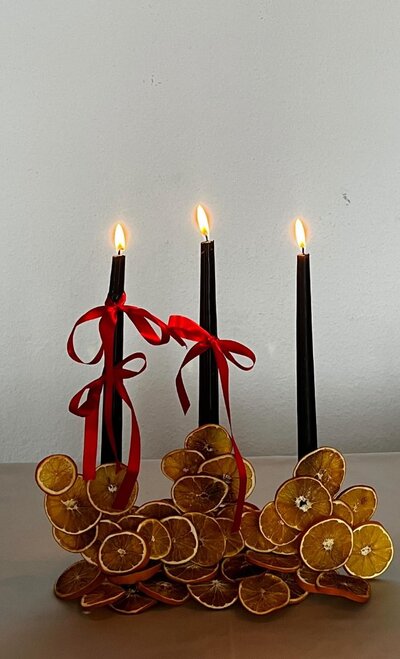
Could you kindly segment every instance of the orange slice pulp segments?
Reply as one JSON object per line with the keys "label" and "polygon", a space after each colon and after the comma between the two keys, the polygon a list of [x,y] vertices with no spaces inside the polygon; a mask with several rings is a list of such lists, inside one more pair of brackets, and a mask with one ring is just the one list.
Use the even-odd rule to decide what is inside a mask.
{"label": "orange slice pulp segments", "polygon": [[81,560],[68,567],[58,578],[54,588],[55,595],[61,599],[77,599],[97,586],[103,580],[104,576],[97,567],[89,564],[85,561]]}
{"label": "orange slice pulp segments", "polygon": [[127,513],[134,504],[136,500],[138,492],[138,483],[136,482],[126,505],[123,510],[118,510],[113,507],[114,502],[118,491],[126,474],[127,466],[121,465],[118,471],[115,463],[101,465],[97,468],[95,479],[88,482],[87,487],[88,496],[93,506],[98,510],[109,515],[121,516],[123,513]]}
{"label": "orange slice pulp segments", "polygon": [[299,557],[291,555],[282,556],[271,553],[261,553],[250,550],[246,552],[246,555],[248,562],[268,570],[286,573],[296,572],[301,565]]}
{"label": "orange slice pulp segments", "polygon": [[81,605],[84,610],[93,610],[113,603],[121,599],[125,594],[125,590],[121,587],[104,580],[103,582],[98,585],[89,593],[84,594],[81,599]]}
{"label": "orange slice pulp segments", "polygon": [[83,533],[71,535],[59,530],[53,526],[52,529],[52,533],[55,540],[64,550],[74,553],[79,553],[90,548],[96,541],[98,533],[98,526],[96,526]]}
{"label": "orange slice pulp segments", "polygon": [[262,533],[272,545],[285,545],[293,542],[298,537],[299,533],[298,531],[286,525],[285,523],[276,511],[274,502],[270,502],[265,505],[260,514],[259,521],[259,526]]}
{"label": "orange slice pulp segments", "polygon": [[148,549],[144,540],[138,535],[132,532],[122,531],[110,535],[104,540],[99,549],[99,564],[102,570],[109,574],[122,574],[132,572],[144,567],[147,563],[149,559]]}
{"label": "orange slice pulp segments", "polygon": [[265,538],[265,536],[261,533],[259,520],[260,518],[260,513],[256,511],[251,511],[243,514],[240,528],[246,547],[253,550],[263,552],[269,552],[274,550],[275,545]]}
{"label": "orange slice pulp segments", "polygon": [[234,556],[244,549],[244,541],[241,531],[232,531],[233,523],[233,519],[218,516],[217,521],[225,538],[225,550],[223,556],[226,557]]}
{"label": "orange slice pulp segments", "polygon": [[307,476],[315,478],[321,482],[332,495],[337,493],[345,477],[345,460],[341,453],[335,449],[330,447],[321,447],[304,456],[297,464],[294,470],[294,477],[301,476]]}
{"label": "orange slice pulp segments", "polygon": [[176,515],[181,513],[172,503],[160,500],[155,500],[143,504],[135,511],[135,515],[140,515],[149,518],[162,520],[166,517]]}
{"label": "orange slice pulp segments", "polygon": [[208,513],[218,508],[227,494],[229,486],[220,479],[206,475],[196,475],[194,476],[184,476],[174,483],[172,490],[172,497],[175,504],[181,512],[197,512]]}
{"label": "orange slice pulp segments", "polygon": [[164,571],[167,577],[172,580],[177,582],[186,584],[193,583],[200,583],[212,580],[217,575],[219,567],[218,565],[208,567],[204,567],[194,563],[193,561],[189,561],[181,565],[164,565]]}
{"label": "orange slice pulp segments", "polygon": [[132,615],[139,614],[157,604],[157,601],[139,592],[134,585],[126,590],[124,596],[115,603],[111,604],[111,608],[116,612],[127,615]]}
{"label": "orange slice pulp segments", "polygon": [[165,557],[170,552],[172,543],[169,533],[163,523],[156,519],[147,518],[143,520],[139,525],[137,529],[137,534],[143,538],[148,548],[150,560],[158,560]]}
{"label": "orange slice pulp segments", "polygon": [[297,477],[288,480],[281,485],[277,491],[275,499],[275,507],[277,512],[284,522],[289,526],[300,531],[304,530],[313,523],[332,514],[332,503],[331,496],[326,488],[316,479],[309,477]]}
{"label": "orange slice pulp segments", "polygon": [[[236,502],[238,497],[240,484],[239,474],[235,458],[232,454],[227,454],[214,457],[202,463],[198,470],[198,474],[207,474],[222,479],[228,486],[228,492],[224,500],[226,502]],[[254,489],[256,480],[254,468],[245,458],[243,461],[245,466],[247,480],[246,483],[246,497],[250,496]]]}
{"label": "orange slice pulp segments", "polygon": [[200,565],[207,567],[215,565],[223,558],[226,546],[225,537],[217,521],[211,517],[201,513],[186,513],[185,517],[191,521],[195,529],[198,540],[198,549],[192,560]]}
{"label": "orange slice pulp segments", "polygon": [[376,522],[370,522],[361,525],[354,530],[353,535],[353,546],[352,551],[345,565],[346,571],[355,576],[361,577],[365,579],[370,579],[381,575],[389,566],[392,560],[394,553],[393,543],[388,533],[382,525]]}
{"label": "orange slice pulp segments", "polygon": [[194,584],[188,584],[187,588],[194,599],[204,606],[211,609],[218,610],[227,608],[235,603],[238,598],[238,586],[234,583],[220,578],[216,578],[209,582]]}
{"label": "orange slice pulp segments", "polygon": [[75,482],[65,493],[57,495],[51,495],[47,494],[45,498],[45,510],[48,517],[53,526],[60,530],[70,534],[76,534],[84,532],[95,526],[101,517],[101,513],[93,507],[87,496],[86,482],[84,481],[82,476],[78,475]]}
{"label": "orange slice pulp segments", "polygon": [[170,552],[162,560],[168,564],[177,565],[181,564],[193,559],[197,552],[198,548],[198,540],[195,528],[192,522],[187,517],[171,516],[164,519],[163,523],[167,530],[171,538],[172,543]]}
{"label": "orange slice pulp segments", "polygon": [[375,511],[377,506],[377,496],[375,491],[372,487],[361,485],[349,487],[338,495],[338,499],[348,505],[353,514],[353,522],[354,526],[357,526],[368,521],[371,518]]}
{"label": "orange slice pulp segments", "polygon": [[370,584],[362,579],[357,577],[339,574],[333,571],[321,573],[316,580],[316,585],[319,593],[330,595],[343,597],[360,603],[364,603],[368,601],[370,597]]}
{"label": "orange slice pulp segments", "polygon": [[94,543],[87,548],[81,552],[83,557],[90,563],[94,565],[99,565],[98,555],[99,549],[102,543],[108,536],[121,530],[120,526],[115,522],[109,520],[105,520],[101,519],[97,525],[97,537]]}
{"label": "orange slice pulp segments", "polygon": [[202,462],[204,462],[204,457],[199,451],[187,449],[178,449],[170,452],[163,457],[161,463],[161,469],[163,474],[168,478],[174,481],[185,475],[192,475],[196,474]]}
{"label": "orange slice pulp segments", "polygon": [[246,554],[239,554],[237,555],[223,560],[221,566],[221,572],[224,578],[230,581],[239,581],[249,576],[257,575],[265,572],[265,568],[262,568],[253,564],[248,561]]}
{"label": "orange slice pulp segments", "polygon": [[141,581],[138,585],[138,590],[158,601],[168,605],[177,606],[181,605],[189,599],[189,593],[185,584],[171,582],[161,575],[143,583]]}
{"label": "orange slice pulp segments", "polygon": [[187,436],[184,443],[185,448],[199,451],[203,455],[205,459],[211,458],[217,455],[230,453],[232,449],[232,444],[231,439],[226,429],[216,424],[206,424],[195,429]]}
{"label": "orange slice pulp segments", "polygon": [[271,574],[265,573],[261,575],[248,577],[242,580],[239,585],[239,598],[243,606],[252,613],[258,615],[266,615],[289,604],[290,598],[290,590],[287,584],[277,576]]}

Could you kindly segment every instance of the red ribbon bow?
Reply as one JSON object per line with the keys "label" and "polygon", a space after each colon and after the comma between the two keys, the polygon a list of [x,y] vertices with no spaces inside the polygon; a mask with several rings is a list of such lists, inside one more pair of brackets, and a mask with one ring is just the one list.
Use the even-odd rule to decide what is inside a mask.
{"label": "red ribbon bow", "polygon": [[[183,316],[174,315],[169,318],[168,326],[171,334],[176,340],[185,339],[195,342],[186,355],[176,376],[176,388],[183,411],[186,414],[190,406],[190,401],[183,382],[182,370],[188,363],[209,349],[213,350],[218,371],[230,430],[232,443],[239,476],[239,490],[233,528],[237,530],[240,526],[241,517],[245,500],[247,479],[245,467],[242,456],[234,438],[232,428],[229,388],[229,361],[240,369],[247,371],[252,369],[256,361],[256,357],[253,351],[241,343],[232,340],[222,339],[212,335],[192,320]],[[234,355],[242,356],[248,358],[252,363],[248,366],[244,365],[235,359]]]}
{"label": "red ribbon bow", "polygon": [[[91,309],[80,317],[75,324],[67,341],[67,351],[70,357],[79,363],[90,364],[97,364],[104,355],[104,367],[102,376],[88,384],[72,398],[69,408],[72,413],[85,418],[83,465],[83,475],[86,481],[95,478],[98,434],[98,419],[101,394],[104,388],[104,418],[111,447],[114,454],[118,469],[120,465],[118,460],[112,420],[112,394],[114,387],[131,412],[131,439],[127,472],[114,501],[114,508],[123,508],[126,503],[135,484],[140,466],[140,431],[132,403],[123,382],[124,378],[130,378],[141,373],[146,367],[146,359],[144,353],[134,353],[114,366],[114,335],[119,312],[125,313],[145,340],[152,345],[160,345],[168,342],[170,335],[166,324],[148,311],[142,308],[125,304],[127,295],[124,292],[116,303],[108,297],[104,305]],[[101,345],[93,359],[88,362],[83,361],[76,352],[74,344],[74,335],[78,326],[95,319],[99,319],[99,330]],[[129,362],[137,358],[143,359],[143,366],[138,372],[122,368]],[[80,401],[85,391],[87,391],[87,400],[81,405]],[[159,335],[153,326],[160,330]]]}

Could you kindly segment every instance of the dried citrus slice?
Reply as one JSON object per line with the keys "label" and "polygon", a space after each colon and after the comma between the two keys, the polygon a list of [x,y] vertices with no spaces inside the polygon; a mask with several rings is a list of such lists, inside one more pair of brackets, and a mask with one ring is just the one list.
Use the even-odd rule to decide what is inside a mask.
{"label": "dried citrus slice", "polygon": [[187,588],[184,584],[172,583],[167,580],[162,575],[146,582],[140,583],[138,585],[138,590],[158,601],[168,605],[177,606],[185,603],[189,598],[189,594]]}
{"label": "dried citrus slice", "polygon": [[111,574],[125,574],[144,567],[149,560],[148,549],[144,540],[138,535],[133,532],[122,531],[117,533],[110,535],[104,540],[99,549],[99,563],[104,572]]}
{"label": "dried citrus slice", "polygon": [[194,563],[193,561],[189,561],[182,565],[164,565],[164,571],[167,577],[174,581],[186,584],[193,583],[200,583],[212,580],[217,575],[219,566],[217,565],[209,567],[204,567]]}
{"label": "dried citrus slice", "polygon": [[131,585],[140,582],[146,581],[150,579],[160,572],[162,568],[161,563],[149,564],[143,569],[139,569],[132,573],[121,575],[108,575],[108,579],[111,583],[121,585]]}
{"label": "dried citrus slice", "polygon": [[290,593],[290,597],[289,604],[297,604],[303,601],[307,597],[309,593],[299,584],[294,573],[279,572],[277,575],[286,583],[289,588]]}
{"label": "dried citrus slice", "polygon": [[257,615],[263,615],[268,614],[289,604],[290,598],[290,590],[287,584],[276,575],[265,573],[265,574],[248,577],[242,580],[239,585],[239,599],[243,606],[249,611]]}
{"label": "dried citrus slice", "polygon": [[169,533],[163,523],[156,519],[147,518],[138,525],[137,532],[145,541],[149,551],[149,557],[153,560],[158,560],[165,557],[170,552],[172,543]]}
{"label": "dried citrus slice", "polygon": [[192,522],[195,529],[198,540],[198,549],[192,561],[206,567],[213,566],[219,562],[224,555],[226,544],[225,537],[217,521],[211,517],[201,513],[186,513],[185,516]]}
{"label": "dried citrus slice", "polygon": [[299,555],[299,550],[301,538],[301,534],[300,536],[296,538],[293,542],[282,545],[277,545],[274,550],[274,554],[285,555]]}
{"label": "dried citrus slice", "polygon": [[197,471],[204,459],[203,455],[199,451],[187,449],[178,449],[170,452],[163,457],[161,463],[161,470],[166,477],[174,481],[185,475],[194,475]]}
{"label": "dried citrus slice", "polygon": [[129,615],[139,614],[157,604],[157,601],[139,592],[134,585],[125,591],[125,595],[115,603],[111,604],[111,608],[118,613]]}
{"label": "dried citrus slice", "polygon": [[371,487],[362,485],[350,487],[339,494],[338,499],[348,505],[353,514],[353,524],[357,526],[368,521],[371,518],[375,511],[377,506],[377,496],[375,490]]}
{"label": "dried citrus slice", "polygon": [[316,479],[309,477],[297,477],[286,481],[281,485],[276,494],[275,501],[275,508],[279,515],[286,524],[291,527],[301,531],[308,527],[311,524],[331,514],[332,510],[332,502],[331,497],[327,489]]}
{"label": "dried citrus slice", "polygon": [[291,555],[282,556],[271,553],[262,553],[251,550],[246,552],[246,556],[248,561],[253,564],[268,570],[286,573],[296,572],[301,564],[299,557]]}
{"label": "dried citrus slice", "polygon": [[188,518],[176,516],[171,516],[164,519],[163,523],[170,535],[172,543],[171,550],[163,560],[164,562],[175,565],[181,564],[193,559],[197,552],[198,548],[198,540],[195,528],[193,524]]}
{"label": "dried citrus slice", "polygon": [[136,500],[138,492],[138,483],[136,482],[131,494],[126,505],[123,510],[118,510],[113,507],[117,492],[124,479],[127,470],[126,466],[121,465],[118,471],[115,463],[101,465],[97,468],[95,479],[88,482],[87,489],[89,498],[93,506],[98,510],[109,515],[121,516],[122,513],[127,513],[134,504]]}
{"label": "dried citrus slice", "polygon": [[233,556],[237,554],[245,548],[244,540],[241,531],[233,531],[233,520],[229,518],[222,517],[218,517],[217,520],[222,532],[224,535],[226,543],[224,553],[224,557],[228,557]]}
{"label": "dried citrus slice", "polygon": [[376,522],[371,522],[361,525],[354,530],[353,535],[353,548],[349,558],[345,565],[345,569],[352,575],[368,579],[376,577],[383,573],[388,567],[392,560],[394,552],[392,541],[388,533],[383,526]]}
{"label": "dried citrus slice", "polygon": [[332,495],[337,493],[344,479],[345,473],[345,460],[341,453],[335,449],[330,447],[321,447],[304,456],[297,464],[294,470],[294,476],[308,476],[318,479]]}
{"label": "dried citrus slice", "polygon": [[322,573],[317,577],[316,584],[319,593],[330,595],[343,597],[360,603],[366,603],[370,598],[371,591],[369,582],[357,577],[339,574],[333,571]]}
{"label": "dried citrus slice", "polygon": [[265,538],[265,537],[261,532],[259,522],[260,514],[256,511],[249,512],[246,512],[242,517],[240,529],[246,546],[247,547],[256,551],[265,552],[273,551],[275,545]]}
{"label": "dried citrus slice", "polygon": [[311,569],[305,565],[302,565],[296,572],[296,579],[302,589],[308,592],[315,593],[319,593],[316,583],[318,576],[323,573],[316,571]]}
{"label": "dried citrus slice", "polygon": [[131,514],[119,517],[118,523],[121,529],[125,531],[130,531],[135,532],[140,524],[143,520],[148,519],[144,515]]}
{"label": "dried citrus slice", "polygon": [[74,535],[68,534],[54,527],[52,529],[53,536],[55,540],[64,550],[75,553],[79,553],[89,548],[96,540],[98,532],[98,527],[96,526],[83,533]]}
{"label": "dried citrus slice", "polygon": [[206,424],[195,429],[185,438],[185,448],[198,451],[203,455],[205,459],[211,458],[221,454],[231,453],[232,445],[231,439],[226,429],[221,426],[214,424]]}
{"label": "dried citrus slice", "polygon": [[45,511],[52,524],[58,529],[67,533],[74,534],[82,533],[95,526],[102,514],[92,506],[87,496],[86,483],[81,476],[78,476],[74,484],[64,494],[56,495],[46,495],[45,500]]}
{"label": "dried citrus slice", "polygon": [[[230,454],[217,456],[206,461],[201,464],[198,470],[198,474],[207,474],[222,479],[228,486],[228,492],[224,500],[226,502],[233,502],[237,501],[240,483],[238,469],[235,457]],[[250,496],[255,486],[255,472],[253,466],[245,459],[243,460],[245,467],[247,480],[246,485],[246,497]]]}
{"label": "dried citrus slice", "polygon": [[98,522],[97,529],[98,533],[95,542],[81,552],[83,557],[90,563],[94,565],[99,565],[98,554],[99,549],[102,543],[108,536],[121,530],[120,526],[115,522],[108,520],[102,520],[102,519]]}
{"label": "dried citrus slice", "polygon": [[175,482],[172,488],[172,497],[175,504],[182,512],[198,512],[207,513],[216,509],[224,499],[228,491],[228,485],[218,478],[207,475],[196,475],[194,476],[184,476]]}
{"label": "dried citrus slice", "polygon": [[76,463],[69,456],[62,454],[56,454],[48,456],[38,463],[35,473],[35,478],[37,483],[41,490],[47,494],[54,495],[59,495],[65,493],[74,483],[78,475]]}
{"label": "dried citrus slice", "polygon": [[81,605],[84,610],[93,610],[116,602],[122,598],[125,594],[125,590],[120,586],[111,583],[107,581],[104,581],[97,586],[96,586],[94,590],[89,593],[84,594],[81,599]]}
{"label": "dried citrus slice", "polygon": [[[217,517],[223,517],[227,518],[234,519],[237,507],[235,503],[228,503],[230,504],[220,506],[216,512]],[[245,500],[243,507],[243,512],[249,512],[258,511],[259,513],[259,508],[254,504]]]}
{"label": "dried citrus slice", "polygon": [[103,576],[97,566],[90,565],[86,561],[81,560],[68,567],[58,578],[54,588],[55,595],[61,599],[75,599],[79,598],[84,594],[92,590],[103,580]]}
{"label": "dried citrus slice", "polygon": [[260,514],[259,521],[260,530],[265,537],[274,545],[285,545],[294,541],[298,537],[299,533],[298,531],[286,525],[276,511],[274,502],[270,502],[265,505]]}
{"label": "dried citrus slice", "polygon": [[333,508],[332,512],[332,516],[337,518],[342,519],[346,522],[352,527],[354,523],[354,519],[352,511],[348,505],[341,500],[337,499],[332,502]]}
{"label": "dried citrus slice", "polygon": [[194,584],[188,584],[187,588],[194,599],[207,608],[218,610],[227,608],[235,603],[238,598],[238,589],[237,584],[220,578],[216,578],[209,582]]}
{"label": "dried citrus slice", "polygon": [[265,569],[250,563],[247,559],[246,554],[238,554],[238,555],[224,559],[221,565],[221,572],[225,579],[232,581],[239,581],[249,576],[257,575],[264,572]]}
{"label": "dried citrus slice", "polygon": [[180,514],[180,511],[171,503],[161,500],[157,500],[148,502],[139,507],[135,513],[135,515],[140,515],[149,518],[162,520],[166,517],[172,516]]}
{"label": "dried citrus slice", "polygon": [[351,553],[353,545],[353,532],[350,526],[342,520],[337,518],[333,518],[318,522],[309,528],[305,533],[302,538],[300,546],[300,555],[305,564],[312,569],[320,571],[334,570],[345,564]]}

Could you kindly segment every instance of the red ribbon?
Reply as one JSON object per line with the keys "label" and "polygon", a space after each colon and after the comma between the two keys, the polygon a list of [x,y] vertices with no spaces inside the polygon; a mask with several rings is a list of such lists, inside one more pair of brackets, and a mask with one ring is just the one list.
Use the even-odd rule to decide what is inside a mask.
{"label": "red ribbon", "polygon": [[[144,353],[134,353],[114,366],[114,336],[119,312],[125,313],[145,340],[152,345],[160,345],[168,342],[170,335],[166,324],[146,310],[142,308],[125,304],[127,294],[123,293],[117,303],[108,298],[103,306],[96,307],[83,314],[75,324],[67,341],[67,351],[70,357],[79,363],[92,364],[98,363],[104,355],[104,369],[101,377],[94,380],[83,388],[72,398],[69,408],[72,413],[85,418],[83,465],[83,475],[86,481],[95,478],[98,435],[98,423],[100,399],[104,389],[104,419],[108,436],[118,469],[120,465],[117,454],[112,419],[112,397],[114,388],[131,411],[131,437],[127,472],[115,498],[114,507],[118,509],[124,507],[136,482],[140,464],[140,431],[132,403],[122,380],[140,374],[146,367],[146,359]],[[75,351],[74,337],[77,327],[85,323],[99,318],[99,332],[101,340],[101,346],[91,361],[85,363]],[[124,369],[124,365],[137,358],[143,359],[143,367],[138,371]],[[87,390],[86,402],[80,404],[81,398]],[[160,334],[155,330],[153,325],[160,329]]]}
{"label": "red ribbon", "polygon": [[[256,359],[254,352],[241,343],[231,340],[221,339],[212,335],[192,320],[183,316],[174,315],[169,318],[168,326],[171,334],[176,340],[185,339],[195,342],[186,355],[176,376],[176,386],[179,399],[185,415],[190,407],[190,401],[183,382],[182,370],[188,363],[209,349],[213,351],[219,375],[231,436],[232,443],[239,476],[239,491],[233,526],[235,530],[239,529],[245,499],[247,478],[246,471],[242,456],[233,435],[232,426],[229,389],[229,361],[242,370],[251,370],[254,366]],[[248,358],[252,363],[248,366],[244,365],[237,360],[234,355],[242,356]]]}

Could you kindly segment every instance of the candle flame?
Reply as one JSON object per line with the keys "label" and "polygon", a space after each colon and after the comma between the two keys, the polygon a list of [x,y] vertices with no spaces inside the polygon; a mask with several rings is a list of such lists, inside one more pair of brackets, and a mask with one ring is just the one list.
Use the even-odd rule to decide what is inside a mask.
{"label": "candle flame", "polygon": [[300,249],[304,252],[306,245],[306,239],[304,226],[302,220],[298,217],[295,222],[295,230],[296,240]]}
{"label": "candle flame", "polygon": [[118,253],[125,250],[126,248],[126,243],[124,230],[121,224],[119,223],[115,226],[114,239],[115,248],[117,252]]}
{"label": "candle flame", "polygon": [[198,205],[196,209],[196,215],[198,224],[200,231],[203,234],[201,235],[205,236],[207,240],[209,237],[209,224],[207,214],[205,210],[202,205]]}

